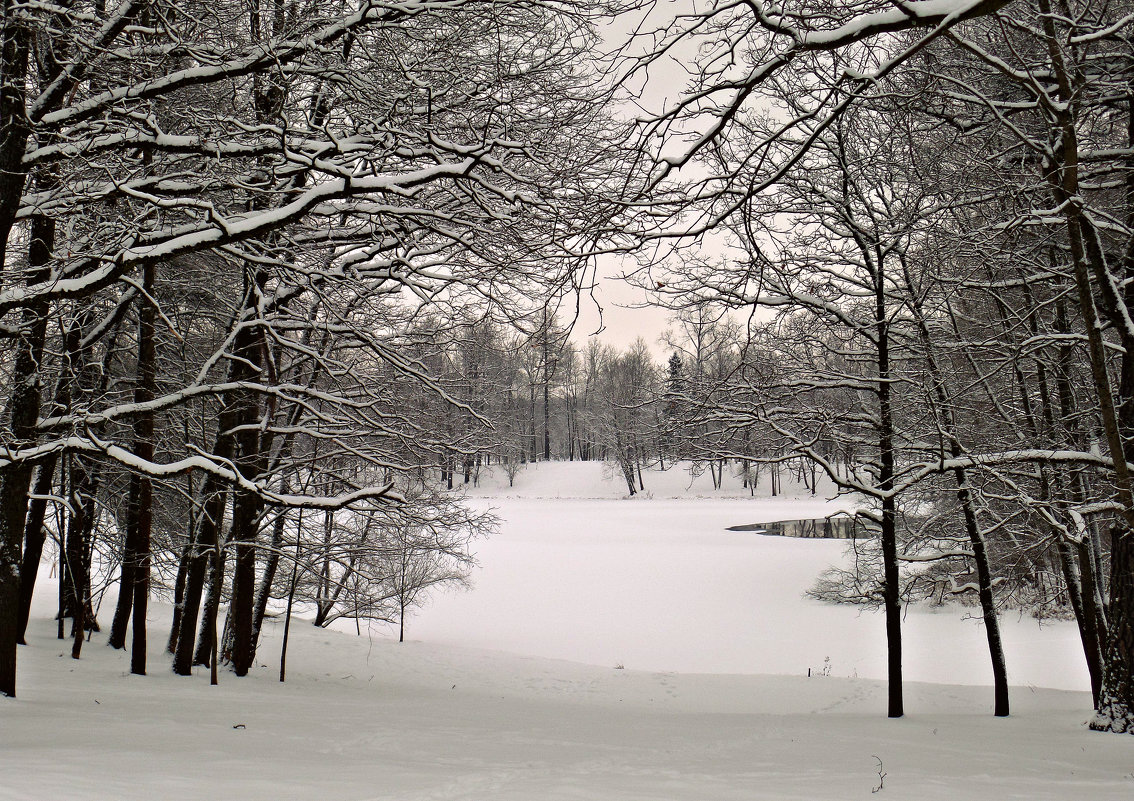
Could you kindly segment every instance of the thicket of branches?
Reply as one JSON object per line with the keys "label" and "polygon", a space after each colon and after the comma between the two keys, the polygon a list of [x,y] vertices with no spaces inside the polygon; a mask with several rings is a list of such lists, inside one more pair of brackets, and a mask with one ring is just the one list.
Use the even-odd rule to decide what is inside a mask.
{"label": "thicket of branches", "polygon": [[825,3],[799,2],[714,4],[668,23],[653,54],[693,51],[690,87],[675,104],[643,121],[643,142],[657,142],[648,234],[662,238],[712,234],[732,248],[727,259],[704,263],[681,257],[651,275],[660,300],[677,309],[707,308],[748,314],[748,371],[738,368],[704,410],[703,424],[763,441],[776,453],[806,457],[842,488],[870,500],[869,518],[878,535],[872,559],[836,591],[886,608],[892,717],[902,715],[901,605],[913,593],[970,592],[979,598],[995,674],[997,715],[1008,713],[1006,674],[995,614],[999,597],[1068,605],[1078,622],[1096,699],[1095,729],[1134,732],[1134,508],[1129,463],[1134,460],[1134,354],[1129,303],[1134,233],[1134,98],[1131,92],[1131,7],[1124,3],[983,0]]}
{"label": "thicket of branches", "polygon": [[469,315],[518,325],[570,289],[619,213],[611,199],[625,138],[604,111],[602,76],[584,60],[596,42],[593,21],[609,11],[597,4],[452,0],[401,2],[94,0],[58,4],[5,3],[0,88],[0,323],[5,406],[0,491],[0,693],[16,693],[16,656],[46,541],[57,540],[62,566],[64,616],[72,618],[76,658],[94,618],[92,575],[118,577],[119,591],[109,635],[113,647],[132,646],[132,671],[145,672],[147,604],[155,582],[173,592],[176,614],[168,642],[177,674],[223,659],[241,676],[251,667],[262,621],[273,600],[314,604],[319,624],[344,616],[398,620],[431,583],[460,580],[469,559],[466,541],[491,529],[492,518],[471,513],[422,481],[422,471],[466,447],[433,422],[478,417],[479,400],[453,389],[442,366],[452,350],[441,333]]}
{"label": "thicket of branches", "polygon": [[[133,671],[145,672],[147,603],[156,581],[173,593],[176,615],[168,643],[176,673],[226,659],[238,675],[250,669],[264,615],[274,604],[310,603],[320,624],[344,617],[400,620],[423,588],[462,577],[469,539],[492,527],[446,493],[492,460],[512,477],[525,461],[607,458],[636,493],[643,465],[689,457],[715,472],[740,464],[750,485],[787,463],[866,498],[871,556],[833,592],[886,609],[892,716],[902,715],[901,606],[908,598],[970,594],[980,606],[993,663],[996,714],[1009,712],[996,609],[1005,603],[1070,610],[1079,624],[1101,730],[1134,732],[1134,274],[1134,100],[1130,58],[1134,8],[1095,0],[880,0],[711,3],[674,15],[599,63],[594,25],[618,11],[646,15],[627,28],[647,32],[661,6],[590,2],[185,0],[87,0],[58,4],[5,2],[0,83],[0,359],[5,383],[0,480],[0,694],[16,693],[16,652],[48,538],[57,540],[76,657],[94,617],[95,575],[119,577],[110,644],[131,647]],[[709,242],[725,254],[695,258],[683,247],[641,275],[656,298],[676,312],[668,365],[655,365],[644,342],[624,352],[570,346],[556,304],[593,280],[593,257],[644,241]],[[659,111],[643,93],[633,126],[613,123],[609,101],[675,58],[690,78],[682,94]]]}

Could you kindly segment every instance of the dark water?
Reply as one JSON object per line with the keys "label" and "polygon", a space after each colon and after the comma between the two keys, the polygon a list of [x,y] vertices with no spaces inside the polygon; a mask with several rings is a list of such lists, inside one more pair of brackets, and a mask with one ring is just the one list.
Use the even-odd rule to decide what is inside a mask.
{"label": "dark water", "polygon": [[802,538],[850,539],[860,536],[868,536],[860,529],[856,532],[855,521],[853,517],[842,515],[816,519],[793,520],[746,524],[727,527],[728,531],[751,532],[769,536],[782,536]]}

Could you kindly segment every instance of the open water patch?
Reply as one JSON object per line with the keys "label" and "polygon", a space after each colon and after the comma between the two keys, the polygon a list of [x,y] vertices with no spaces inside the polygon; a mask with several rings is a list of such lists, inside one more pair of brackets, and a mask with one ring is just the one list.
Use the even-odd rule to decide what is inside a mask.
{"label": "open water patch", "polygon": [[824,518],[787,520],[729,526],[725,530],[737,532],[749,532],[767,536],[779,536],[799,538],[830,539],[852,539],[870,536],[869,532],[852,516],[840,514]]}

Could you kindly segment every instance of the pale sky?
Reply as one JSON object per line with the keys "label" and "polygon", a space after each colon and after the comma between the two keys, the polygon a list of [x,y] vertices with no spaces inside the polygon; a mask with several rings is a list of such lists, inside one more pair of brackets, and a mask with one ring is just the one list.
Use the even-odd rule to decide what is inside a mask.
{"label": "pale sky", "polygon": [[[579,315],[571,338],[582,346],[591,335],[620,350],[626,350],[638,337],[642,337],[659,358],[665,351],[657,342],[668,325],[669,312],[655,307],[639,308],[647,299],[645,291],[620,278],[622,274],[635,268],[633,261],[610,257],[602,260],[599,267],[599,279],[593,291],[593,299],[584,295],[579,304]],[[564,308],[564,317],[572,311]]]}
{"label": "pale sky", "polygon": [[[591,335],[620,350],[625,350],[639,337],[644,339],[659,360],[664,360],[669,354],[657,341],[668,327],[670,312],[655,307],[641,308],[648,300],[644,290],[619,277],[640,267],[633,258],[609,256],[600,260],[593,300],[584,296],[580,302],[572,339],[582,346]],[[644,111],[657,113],[673,104],[689,81],[687,67],[678,60],[694,58],[696,44],[688,42],[673,49],[669,57],[655,62],[648,72],[631,81],[632,91],[637,95],[636,106],[627,104],[627,115],[640,116]],[[663,26],[679,13],[687,13],[696,9],[695,0],[661,0],[646,7],[648,14],[639,45],[634,50],[644,52],[652,46],[652,38],[645,33],[651,28]],[[642,22],[644,12],[640,11],[612,21],[602,33],[606,45],[611,48],[621,46],[633,28]],[[723,253],[725,249],[722,241],[710,246],[714,253]],[[561,316],[565,322],[574,309],[564,308]]]}

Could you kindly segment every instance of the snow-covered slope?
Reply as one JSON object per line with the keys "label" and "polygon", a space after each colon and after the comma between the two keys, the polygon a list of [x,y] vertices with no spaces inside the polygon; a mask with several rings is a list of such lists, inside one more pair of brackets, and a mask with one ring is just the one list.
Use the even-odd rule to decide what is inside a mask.
{"label": "snow-covered slope", "polygon": [[983,689],[921,684],[909,687],[910,716],[900,721],[882,718],[883,686],[877,681],[795,676],[715,676],[647,673],[415,643],[399,644],[298,627],[291,649],[287,684],[275,680],[279,627],[271,626],[259,671],[241,681],[225,673],[216,689],[203,677],[172,677],[161,655],[153,655],[150,677],[128,676],[125,656],[92,642],[79,666],[51,639],[42,618],[24,655],[23,699],[3,702],[0,741],[0,798],[33,800],[181,799],[334,800],[600,801],[827,800],[874,799],[880,770],[886,775],[880,798],[925,801],[1129,799],[1134,788],[1134,745],[1129,738],[1087,732],[1082,694],[1042,690],[1017,692],[1014,718],[992,719]]}
{"label": "snow-covered slope", "polygon": [[[209,687],[205,674],[183,679],[170,674],[164,654],[151,653],[149,677],[129,676],[127,656],[93,641],[79,663],[72,662],[40,606],[21,664],[20,699],[0,704],[0,799],[95,801],[110,799],[239,799],[335,801],[463,799],[467,801],[689,801],[774,799],[843,801],[878,797],[918,801],[982,801],[997,799],[1120,801],[1134,793],[1134,741],[1086,731],[1086,694],[1017,688],[1013,718],[991,718],[987,688],[909,684],[909,716],[896,722],[883,718],[885,685],[875,680],[839,677],[703,675],[626,670],[471,649],[323,631],[304,624],[293,628],[286,684],[277,681],[280,622],[269,624],[256,671],[243,680],[222,672],[220,687]],[[155,632],[168,620],[168,608],[160,608]]]}

